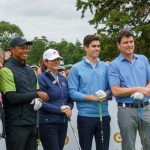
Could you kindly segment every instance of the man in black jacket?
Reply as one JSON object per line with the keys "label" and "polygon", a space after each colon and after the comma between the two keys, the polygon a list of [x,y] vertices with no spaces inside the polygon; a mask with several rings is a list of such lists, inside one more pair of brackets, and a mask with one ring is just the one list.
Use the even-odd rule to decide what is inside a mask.
{"label": "man in black jacket", "polygon": [[42,101],[47,101],[48,99],[48,95],[44,92],[39,92],[38,89],[37,79],[35,74],[32,68],[28,65],[26,65],[25,61],[27,58],[29,51],[29,45],[32,45],[32,42],[27,40],[20,37],[15,37],[10,43],[10,49],[12,56],[10,60],[6,63],[0,73],[1,82],[0,85],[3,97],[3,101],[5,117],[6,129],[6,144],[7,150],[36,150],[37,146],[37,136],[36,123],[38,118],[36,117],[37,111],[42,105]]}

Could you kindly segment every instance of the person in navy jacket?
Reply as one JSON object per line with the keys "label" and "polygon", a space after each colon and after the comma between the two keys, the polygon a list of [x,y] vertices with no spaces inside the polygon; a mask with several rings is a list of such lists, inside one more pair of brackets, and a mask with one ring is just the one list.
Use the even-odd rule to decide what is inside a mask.
{"label": "person in navy jacket", "polygon": [[63,150],[64,145],[67,132],[68,124],[68,119],[71,117],[72,113],[73,103],[71,99],[69,98],[68,85],[66,78],[58,72],[58,69],[60,65],[60,58],[61,58],[57,50],[51,49],[49,49],[44,52],[43,57],[43,62],[46,67],[46,68],[38,77],[39,84],[40,88],[40,90],[45,92],[48,94],[49,98],[48,102],[43,103],[42,107],[40,111],[40,139],[42,143],[44,150]]}

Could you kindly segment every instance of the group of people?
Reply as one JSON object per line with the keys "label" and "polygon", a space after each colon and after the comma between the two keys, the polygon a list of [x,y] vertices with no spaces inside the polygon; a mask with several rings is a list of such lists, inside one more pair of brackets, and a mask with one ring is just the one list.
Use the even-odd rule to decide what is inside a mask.
{"label": "group of people", "polygon": [[99,55],[101,50],[101,45],[99,37],[95,35],[88,35],[84,37],[83,44],[85,55],[81,61],[71,66],[71,70],[67,76],[60,72],[64,69],[60,65],[60,61],[61,57],[57,50],[51,49],[46,50],[43,54],[43,58],[41,62],[41,71],[37,76],[34,71],[25,61],[29,52],[29,47],[33,43],[20,37],[17,37],[12,40],[10,44],[10,49],[12,56],[10,60],[2,67],[2,63],[0,58],[0,65],[1,69],[0,74],[0,90],[2,94],[3,104],[5,119],[6,144],[7,150],[36,150],[37,146],[37,139],[40,138],[44,150],[63,150],[68,126],[68,122],[71,118],[74,102],[76,102],[78,111],[77,120],[77,126],[79,138],[79,142],[82,150],[91,150],[92,146],[93,136],[95,139],[96,150],[109,150],[110,130],[110,125],[111,117],[108,110],[108,100],[113,95],[117,101],[118,109],[118,123],[122,139],[122,150],[135,150],[135,143],[137,131],[139,131],[142,145],[144,150],[150,150],[150,107],[149,103],[150,89],[150,68],[148,60],[145,56],[136,54],[134,52],[135,46],[133,33],[129,30],[124,29],[120,30],[116,39],[117,46],[120,51],[120,55],[114,60],[108,64],[107,64],[99,59]]}

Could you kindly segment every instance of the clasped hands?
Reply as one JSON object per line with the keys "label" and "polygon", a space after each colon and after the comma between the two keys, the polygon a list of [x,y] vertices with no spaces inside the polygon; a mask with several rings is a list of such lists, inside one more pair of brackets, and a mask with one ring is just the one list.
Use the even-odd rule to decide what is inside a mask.
{"label": "clasped hands", "polygon": [[129,96],[135,100],[142,100],[144,97],[145,96],[141,93],[137,92],[133,94],[131,96]]}
{"label": "clasped hands", "polygon": [[67,105],[62,105],[64,106],[60,106],[62,107],[60,108],[62,113],[65,113],[68,118],[70,118],[72,114],[72,112],[69,106]]}
{"label": "clasped hands", "polygon": [[107,95],[103,90],[100,90],[95,93],[99,100],[101,102],[106,99]]}

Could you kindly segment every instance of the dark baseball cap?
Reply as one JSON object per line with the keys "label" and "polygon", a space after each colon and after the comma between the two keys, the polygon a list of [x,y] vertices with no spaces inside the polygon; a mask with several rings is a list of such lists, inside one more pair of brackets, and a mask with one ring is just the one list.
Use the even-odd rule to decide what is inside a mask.
{"label": "dark baseball cap", "polygon": [[32,42],[31,41],[27,41],[27,40],[21,37],[15,37],[10,43],[10,47],[19,46],[26,44],[28,45],[32,45]]}

